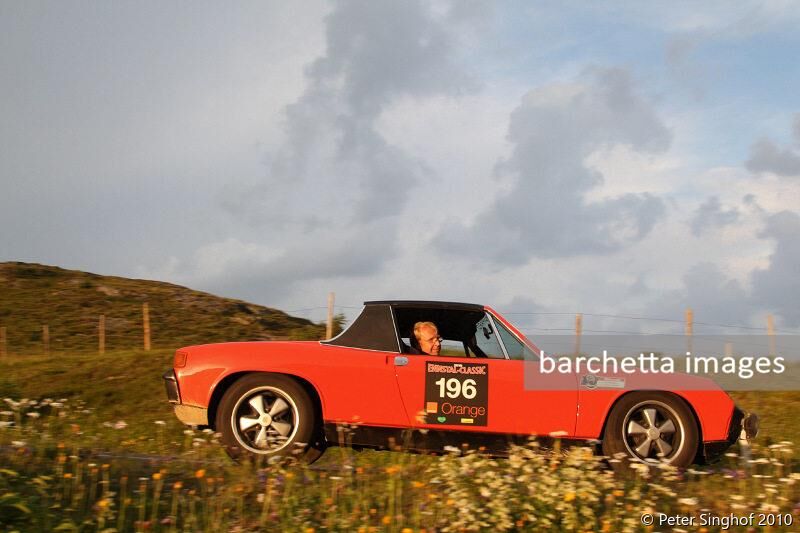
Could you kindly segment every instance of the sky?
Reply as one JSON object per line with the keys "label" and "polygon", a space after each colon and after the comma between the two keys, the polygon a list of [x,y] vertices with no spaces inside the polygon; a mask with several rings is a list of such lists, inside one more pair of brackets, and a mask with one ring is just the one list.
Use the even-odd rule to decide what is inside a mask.
{"label": "sky", "polygon": [[352,318],[364,300],[411,299],[463,301],[492,305],[530,333],[571,328],[579,311],[587,331],[681,332],[685,308],[692,307],[699,334],[764,328],[771,313],[779,332],[800,332],[800,98],[800,9],[796,2],[642,2],[304,1],[296,2],[2,2],[0,12],[0,261],[36,262],[104,274],[166,281],[323,320],[328,292],[336,293],[337,310]]}

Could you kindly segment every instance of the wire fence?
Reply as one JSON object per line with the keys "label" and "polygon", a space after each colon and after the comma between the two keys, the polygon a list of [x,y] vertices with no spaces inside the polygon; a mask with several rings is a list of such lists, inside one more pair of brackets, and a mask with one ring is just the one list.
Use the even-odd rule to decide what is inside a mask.
{"label": "wire fence", "polygon": [[[245,318],[232,317],[239,329],[232,328],[230,322],[220,320],[220,327],[216,332],[207,328],[190,335],[178,334],[178,328],[155,309],[155,322],[151,324],[149,307],[146,303],[136,309],[126,308],[116,315],[113,311],[100,315],[84,314],[62,318],[46,324],[0,322],[0,357],[16,353],[64,353],[77,350],[96,350],[101,353],[119,349],[150,349],[155,334],[158,347],[172,347],[197,342],[217,342],[227,340],[267,340],[274,338],[248,330]],[[688,309],[684,319],[626,314],[555,311],[505,311],[500,313],[509,319],[525,334],[531,337],[544,334],[571,335],[692,335],[731,333],[777,335],[799,335],[799,331],[785,328],[775,329],[771,315],[766,315],[764,326],[695,320],[692,310]],[[304,317],[310,320],[312,316],[327,313],[329,324],[335,313],[340,326],[347,327],[364,305],[336,304],[329,300],[329,305],[310,306],[284,311],[288,315]],[[319,337],[318,332],[305,331],[297,336]]]}

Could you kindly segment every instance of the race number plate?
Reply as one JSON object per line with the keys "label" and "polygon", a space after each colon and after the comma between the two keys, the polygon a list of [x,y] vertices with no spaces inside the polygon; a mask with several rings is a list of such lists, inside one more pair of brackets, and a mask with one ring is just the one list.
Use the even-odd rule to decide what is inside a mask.
{"label": "race number plate", "polygon": [[488,418],[488,364],[483,364],[430,361],[426,361],[425,384],[425,402],[426,424],[464,425],[469,426],[486,426]]}

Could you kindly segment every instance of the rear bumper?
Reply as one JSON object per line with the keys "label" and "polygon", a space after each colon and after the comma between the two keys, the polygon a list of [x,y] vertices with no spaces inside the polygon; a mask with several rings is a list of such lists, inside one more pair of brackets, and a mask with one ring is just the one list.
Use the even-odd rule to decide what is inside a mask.
{"label": "rear bumper", "polygon": [[738,440],[743,439],[748,441],[753,439],[757,436],[759,429],[759,418],[757,414],[745,412],[735,406],[729,427],[727,439],[723,441],[713,441],[703,443],[705,461],[712,461],[716,459]]}
{"label": "rear bumper", "polygon": [[208,409],[189,405],[181,405],[180,391],[174,370],[169,370],[162,376],[165,386],[168,401],[174,405],[174,411],[177,418],[183,423],[187,425],[198,426],[208,426]]}

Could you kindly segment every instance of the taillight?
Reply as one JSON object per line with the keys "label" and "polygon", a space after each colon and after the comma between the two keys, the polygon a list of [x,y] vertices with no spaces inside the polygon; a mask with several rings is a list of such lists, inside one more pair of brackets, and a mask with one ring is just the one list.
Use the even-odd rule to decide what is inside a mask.
{"label": "taillight", "polygon": [[188,353],[183,351],[176,351],[174,358],[174,365],[173,363],[174,368],[179,368],[185,366],[187,361]]}

